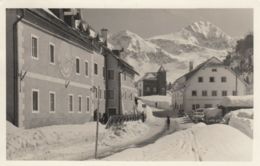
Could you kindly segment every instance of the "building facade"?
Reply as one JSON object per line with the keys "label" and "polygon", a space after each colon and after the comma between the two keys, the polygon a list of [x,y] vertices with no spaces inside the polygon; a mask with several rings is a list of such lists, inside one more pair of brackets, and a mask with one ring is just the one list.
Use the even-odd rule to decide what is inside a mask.
{"label": "building facade", "polygon": [[166,71],[163,67],[161,65],[157,72],[149,72],[144,75],[141,79],[137,81],[136,85],[138,90],[138,95],[141,96],[158,95],[166,95],[166,88],[167,84],[166,77]]}
{"label": "building facade", "polygon": [[[119,53],[118,55],[107,47],[107,29],[102,29],[100,35],[82,21],[80,11],[76,9],[6,9],[6,28],[7,32],[6,43],[7,59],[6,57],[7,71],[7,98],[6,102],[7,106],[6,112],[7,120],[19,127],[27,128],[31,128],[51,125],[84,123],[93,120],[95,112],[98,108],[100,114],[107,112],[114,112],[110,115],[132,113],[134,104],[134,96],[136,96],[133,79],[135,74],[138,74],[131,66],[121,59]],[[110,71],[113,70],[113,77]]]}
{"label": "building facade", "polygon": [[[104,56],[98,52],[100,51],[92,47],[90,42],[84,41],[79,41],[80,33],[75,30],[73,26],[61,20],[41,9],[7,9],[7,23],[10,27],[14,27],[13,31],[7,32],[7,99],[7,119],[20,127],[29,128],[38,127],[47,125],[83,123],[92,119],[93,115],[93,111],[97,106],[97,96],[93,86],[99,86],[103,91],[105,88],[105,80],[102,73],[104,65]],[[100,111],[105,112],[105,99],[100,99]],[[70,17],[75,18],[73,13]]]}
{"label": "building facade", "polygon": [[194,109],[199,108],[217,107],[224,96],[241,95],[245,95],[247,86],[245,82],[234,73],[228,66],[224,66],[222,62],[218,58],[213,57],[198,66],[193,70],[191,66],[191,71],[179,78],[175,81],[173,86],[172,101],[174,109],[178,111],[183,110],[187,113]]}
{"label": "building facade", "polygon": [[134,70],[132,66],[131,66],[123,60],[121,59],[120,55],[122,51],[118,50],[109,51],[109,49],[106,54],[106,64],[107,90],[107,112],[109,116],[111,115],[115,115],[130,114],[134,113],[135,100],[134,100],[137,95],[137,91],[134,85],[134,78],[137,73],[138,76],[138,73]]}

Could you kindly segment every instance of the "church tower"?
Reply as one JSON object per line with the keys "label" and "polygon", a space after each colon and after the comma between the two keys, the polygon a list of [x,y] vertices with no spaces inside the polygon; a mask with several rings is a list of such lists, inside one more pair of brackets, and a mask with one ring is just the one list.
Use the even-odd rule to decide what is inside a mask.
{"label": "church tower", "polygon": [[158,95],[166,95],[166,88],[167,84],[166,79],[166,72],[165,68],[161,65],[158,71],[157,72],[157,89]]}

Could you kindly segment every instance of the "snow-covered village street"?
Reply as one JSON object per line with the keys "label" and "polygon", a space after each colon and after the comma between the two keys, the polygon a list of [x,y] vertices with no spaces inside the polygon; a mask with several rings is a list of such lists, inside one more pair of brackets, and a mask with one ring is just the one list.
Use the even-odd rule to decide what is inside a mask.
{"label": "snow-covered village street", "polygon": [[[188,117],[176,118],[171,118],[171,124],[169,129],[166,128],[165,118],[158,118],[153,116],[152,112],[155,108],[147,106],[146,110],[147,116],[147,120],[144,124],[140,121],[132,122],[126,122],[123,126],[113,127],[106,130],[104,125],[100,125],[100,132],[98,152],[98,158],[104,160],[163,160],[208,161],[248,161],[252,159],[253,109],[246,109],[233,112],[225,116],[223,124],[206,125],[205,123],[201,123],[195,124],[190,121]],[[27,130],[19,129],[8,122],[7,144],[7,155],[8,159],[41,160],[94,160],[94,154],[95,126],[94,122],[78,125],[53,126]],[[151,97],[147,97],[146,102],[148,99],[150,104],[154,103],[154,98],[150,101]],[[139,109],[142,109],[141,104],[144,104],[139,100]]]}
{"label": "snow-covered village street", "polygon": [[255,106],[254,67],[254,51],[253,10],[249,8],[210,8],[206,9],[194,8],[157,8],[134,8],[116,9],[84,8],[11,8],[5,10],[6,19],[6,80],[5,99],[6,147],[5,160],[24,161],[82,161],[86,162],[131,161],[254,161],[254,144],[257,137],[255,125],[256,119],[254,114],[259,108]]}

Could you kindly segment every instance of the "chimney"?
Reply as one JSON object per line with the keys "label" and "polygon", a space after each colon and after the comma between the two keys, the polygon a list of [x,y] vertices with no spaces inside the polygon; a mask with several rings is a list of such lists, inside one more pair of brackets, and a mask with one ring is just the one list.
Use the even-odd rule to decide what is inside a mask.
{"label": "chimney", "polygon": [[108,30],[109,29],[102,28],[101,31],[101,35],[105,41],[107,40]]}
{"label": "chimney", "polygon": [[193,69],[193,61],[189,61],[189,71],[192,71]]}

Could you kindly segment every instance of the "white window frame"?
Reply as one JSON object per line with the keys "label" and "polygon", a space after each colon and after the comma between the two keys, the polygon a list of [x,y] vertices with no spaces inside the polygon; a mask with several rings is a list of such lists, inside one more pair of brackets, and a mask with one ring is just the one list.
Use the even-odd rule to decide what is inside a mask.
{"label": "white window frame", "polygon": [[[91,105],[90,102],[91,104],[90,100],[90,96],[86,96],[86,109],[86,113],[90,113],[91,111]],[[88,100],[89,102],[88,104],[87,102]]]}
{"label": "white window frame", "polygon": [[[68,106],[68,112],[70,113],[74,113],[74,95],[72,94],[68,94],[68,104],[67,102]],[[72,96],[72,112],[70,109],[70,96]]]}
{"label": "white window frame", "polygon": [[[52,91],[49,91],[49,112],[51,113],[55,113],[56,111],[56,92]],[[51,111],[51,101],[50,94],[54,94],[54,111]]]}
{"label": "white window frame", "polygon": [[[83,105],[82,102],[83,104],[82,99],[82,95],[78,95],[78,113],[82,113],[83,107]],[[79,100],[80,98],[81,102],[79,104]],[[79,109],[80,108],[82,109]]]}
{"label": "white window frame", "polygon": [[[84,62],[84,73],[85,77],[89,77],[89,70],[90,72],[89,67],[89,62],[90,61],[86,60]],[[88,75],[86,75],[86,62],[88,65]]]}
{"label": "white window frame", "polygon": [[[32,109],[31,107],[32,113],[39,113],[40,111],[40,93],[39,89],[32,89],[31,94],[31,103]],[[37,103],[38,101],[37,106],[38,104],[38,110],[34,110],[33,107],[33,92],[37,92],[38,93],[38,97],[37,95],[38,98]]]}
{"label": "white window frame", "polygon": [[[30,46],[31,44],[30,48],[31,46],[31,55],[32,59],[37,60],[39,60],[39,37],[33,34],[31,34],[31,41]],[[35,38],[37,39],[37,57],[35,57],[33,56],[32,43],[32,39]]]}
{"label": "white window frame", "polygon": [[[55,49],[55,44],[51,42],[49,42],[49,57],[50,59],[49,60],[50,64],[55,65],[55,59],[56,55],[54,54],[56,54]],[[51,46],[53,46],[54,50],[53,48],[53,57],[54,55],[53,59],[54,57],[54,62],[51,62],[51,48],[50,50]]]}
{"label": "white window frame", "polygon": [[[81,72],[80,67],[80,57],[77,56],[75,60],[76,65],[75,63],[76,69],[76,73],[75,71],[76,75],[80,75],[80,70]],[[79,72],[77,72],[77,58],[79,61]]]}

